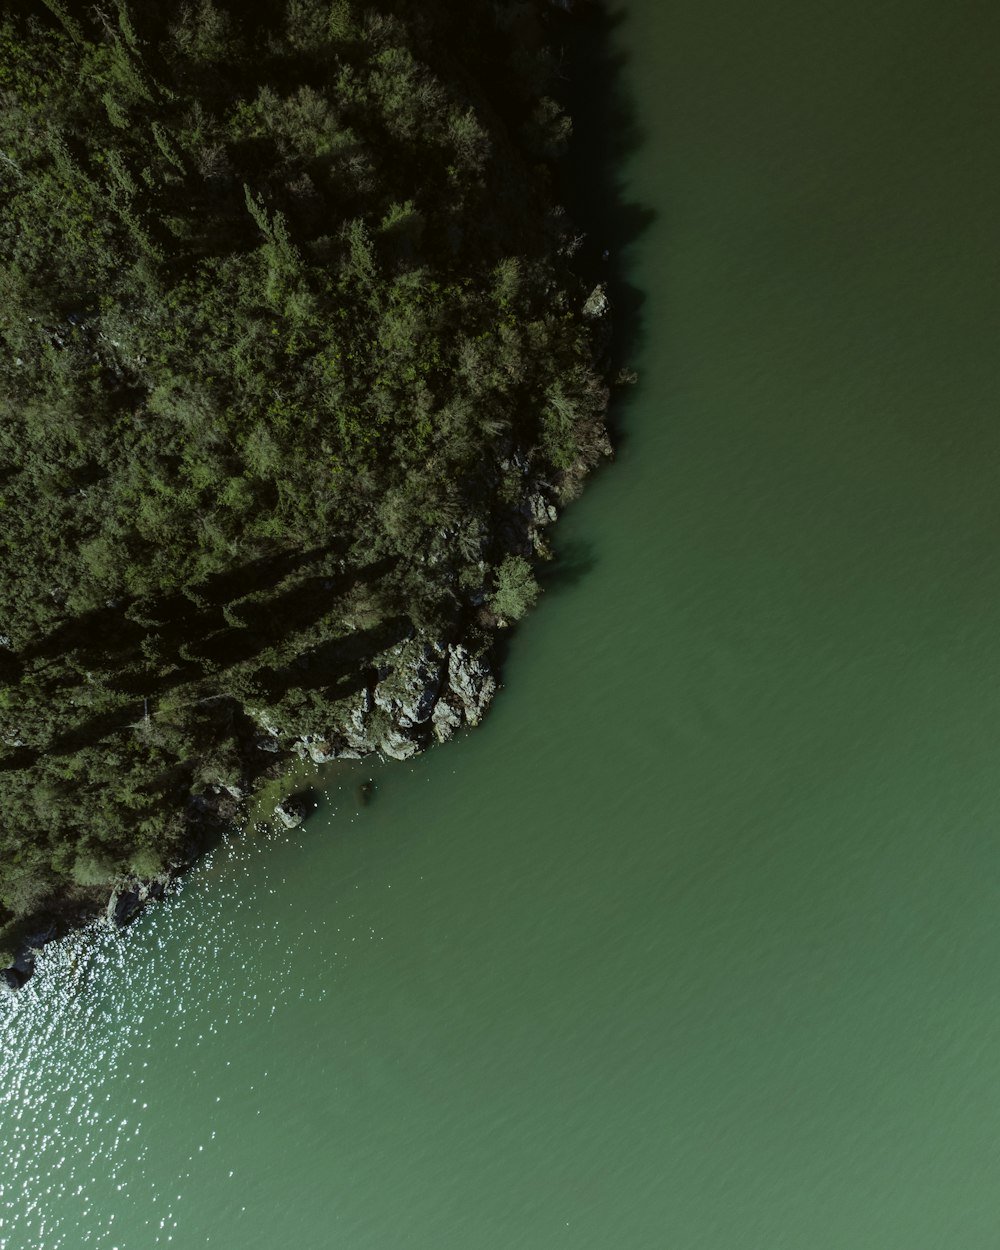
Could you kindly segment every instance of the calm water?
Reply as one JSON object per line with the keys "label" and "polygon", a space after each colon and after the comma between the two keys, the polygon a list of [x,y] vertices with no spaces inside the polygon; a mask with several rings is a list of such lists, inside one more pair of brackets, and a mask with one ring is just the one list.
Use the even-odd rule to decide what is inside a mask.
{"label": "calm water", "polygon": [[125,941],[48,953],[44,971],[0,1022],[0,1250],[174,1247],[325,1250],[996,1250],[1000,1212],[1000,458],[997,7],[983,3],[632,0],[615,34],[643,134],[624,171],[623,196],[656,216],[622,260],[644,299],[639,388],[627,409],[620,461],[564,520],[560,540],[590,571],[551,593],[512,645],[507,687],[483,730],[417,762],[379,771],[376,799],[360,813],[349,787],[290,839],[232,845]]}

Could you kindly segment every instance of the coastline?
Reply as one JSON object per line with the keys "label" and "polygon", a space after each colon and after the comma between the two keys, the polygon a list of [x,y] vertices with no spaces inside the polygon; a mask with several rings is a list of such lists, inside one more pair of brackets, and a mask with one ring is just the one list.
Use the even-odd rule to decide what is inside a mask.
{"label": "coastline", "polygon": [[[261,670],[270,680],[304,688],[309,699],[284,699],[277,710],[255,697],[241,670],[237,685],[193,688],[199,715],[211,722],[210,744],[177,761],[191,786],[178,789],[170,844],[157,865],[64,885],[10,921],[0,905],[0,988],[18,989],[31,975],[37,948],[100,917],[117,926],[127,925],[150,903],[163,897],[224,831],[245,816],[248,803],[264,785],[278,785],[300,761],[359,760],[372,753],[402,761],[481,722],[499,686],[503,638],[539,594],[533,573],[552,557],[544,535],[562,507],[579,493],[584,478],[611,450],[606,422],[612,366],[609,298],[605,264],[575,256],[585,237],[557,202],[553,181],[558,151],[534,155],[530,168],[501,121],[493,118],[499,173],[525,179],[535,201],[527,217],[549,279],[535,314],[552,326],[574,321],[578,355],[560,361],[590,375],[581,405],[563,424],[559,442],[548,446],[531,426],[542,414],[483,444],[484,458],[463,483],[469,512],[448,518],[425,538],[404,585],[436,597],[433,606],[403,601],[368,619],[352,598],[332,635],[310,625],[338,608],[337,574],[364,587],[366,570],[326,549],[306,590],[320,606],[301,631],[289,629],[280,660]],[[213,650],[207,672],[222,671],[220,643],[252,638],[263,600],[255,591],[218,604],[199,584],[190,596],[205,621],[221,616],[206,637]],[[175,624],[139,599],[108,601],[101,612],[128,618],[129,646],[159,642]],[[507,32],[535,55],[554,24],[580,25],[573,5],[554,2],[535,6],[526,26]],[[127,726],[134,737],[156,742],[160,698],[140,698],[141,721]],[[293,829],[306,814],[301,794],[283,797],[270,815],[277,824]],[[19,732],[4,738],[11,750],[6,768],[19,768],[22,754],[45,761],[45,746],[24,743]],[[201,656],[182,641],[172,662],[183,676]],[[295,608],[297,585],[277,580],[274,605]],[[64,753],[77,743],[65,732],[54,746]],[[324,608],[315,587],[333,589]],[[334,674],[328,692],[322,659]],[[474,555],[462,547],[474,534]],[[556,358],[545,368],[558,377]],[[550,347],[535,345],[538,360]],[[516,326],[512,310],[503,319]]]}
{"label": "coastline", "polygon": [[[13,959],[0,969],[0,990],[15,993],[33,976],[37,954],[45,946],[98,920],[121,929],[133,923],[149,905],[163,900],[227,829],[239,824],[250,802],[264,786],[282,782],[296,763],[307,760],[318,766],[338,759],[357,761],[375,753],[401,762],[448,740],[461,729],[479,726],[502,683],[497,643],[515,622],[492,610],[483,591],[471,595],[464,618],[455,621],[452,633],[432,635],[410,628],[408,635],[374,659],[359,694],[330,707],[322,727],[276,726],[266,714],[243,707],[236,709],[245,726],[236,775],[221,776],[189,799],[183,816],[188,836],[184,852],[154,876],[125,875],[116,879],[110,889],[92,888],[86,897],[48,908],[26,919]],[[500,535],[506,550],[535,563],[552,559],[544,534],[558,519],[559,508],[575,499],[596,462],[593,456],[578,461],[554,483],[530,477],[526,459],[516,451],[496,469],[508,472],[512,463],[523,467],[524,489],[520,502],[510,510]],[[595,339],[605,353],[611,342],[610,303],[602,283],[587,295],[592,320],[602,322]],[[274,823],[289,830],[301,824],[308,811],[300,791],[293,791],[272,808]],[[598,436],[592,430],[588,442],[607,459],[614,454],[603,423]]]}

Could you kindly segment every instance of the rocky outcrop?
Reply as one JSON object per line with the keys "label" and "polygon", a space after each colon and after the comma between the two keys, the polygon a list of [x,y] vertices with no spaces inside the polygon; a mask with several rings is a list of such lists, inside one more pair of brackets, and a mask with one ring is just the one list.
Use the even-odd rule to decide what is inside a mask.
{"label": "rocky outcrop", "polygon": [[441,742],[448,740],[462,724],[462,714],[445,699],[440,699],[435,706],[432,715],[433,732],[437,740]]}
{"label": "rocky outcrop", "polygon": [[[451,644],[421,635],[400,644],[378,658],[371,686],[360,692],[350,703],[339,705],[335,718],[323,732],[300,735],[290,743],[294,753],[319,765],[338,759],[360,759],[374,752],[395,760],[408,760],[431,744],[448,740],[463,724],[478,725],[498,687],[489,659],[461,644]],[[548,506],[540,495],[525,518],[539,514],[539,523],[550,521]],[[283,824],[287,817],[275,812]]]}
{"label": "rocky outcrop", "polygon": [[401,729],[409,729],[426,724],[430,719],[444,678],[446,649],[438,642],[418,640],[404,645],[399,654],[398,665],[376,686],[373,696],[374,704],[388,714]]}
{"label": "rocky outcrop", "polygon": [[[410,759],[433,743],[447,741],[464,726],[480,724],[499,686],[486,645],[489,631],[502,625],[488,605],[496,556],[480,560],[481,581],[467,578],[460,586],[464,619],[473,622],[478,648],[470,640],[414,634],[372,658],[366,684],[355,694],[329,706],[329,722],[298,733],[291,727],[273,724],[269,710],[242,709],[249,726],[243,742],[243,773],[238,777],[219,777],[187,801],[188,826],[195,834],[186,863],[194,862],[210,838],[239,818],[241,806],[261,777],[279,778],[293,754],[319,765],[340,759],[359,760],[371,754],[402,761]],[[496,482],[504,475],[515,483],[514,497],[497,521],[492,550],[547,556],[542,532],[557,519],[557,488],[533,475],[530,463],[514,449],[499,465]],[[129,925],[150,901],[164,896],[171,877],[167,873],[161,879],[120,881],[104,909],[107,922],[119,928]],[[310,805],[299,793],[273,807],[274,823],[290,831],[302,823]],[[0,970],[0,989],[16,990],[33,975],[34,952],[25,947],[12,967]],[[453,536],[444,531],[436,560],[445,565]],[[587,302],[598,308],[600,289]]]}
{"label": "rocky outcrop", "polygon": [[465,721],[472,726],[479,724],[497,688],[497,684],[488,661],[484,657],[471,654],[464,646],[458,645],[450,650],[448,665],[448,683],[453,705],[456,700],[461,706]]}
{"label": "rocky outcrop", "polygon": [[291,796],[281,801],[274,807],[273,812],[279,824],[284,828],[289,830],[297,827],[302,824],[306,814],[306,803],[299,796]]}
{"label": "rocky outcrop", "polygon": [[172,878],[168,872],[149,879],[134,879],[123,882],[115,887],[108,902],[105,917],[108,922],[119,928],[127,926],[150,901],[163,899]]}
{"label": "rocky outcrop", "polygon": [[387,756],[400,761],[410,758],[418,753],[421,748],[420,742],[397,728],[392,728],[379,741],[377,749]]}
{"label": "rocky outcrop", "polygon": [[605,284],[600,282],[591,292],[584,303],[581,312],[584,317],[593,320],[606,316],[611,307]]}
{"label": "rocky outcrop", "polygon": [[40,934],[28,939],[19,951],[12,965],[4,969],[0,969],[0,989],[15,991],[19,989],[30,979],[34,972],[37,949],[50,939],[51,934]]}

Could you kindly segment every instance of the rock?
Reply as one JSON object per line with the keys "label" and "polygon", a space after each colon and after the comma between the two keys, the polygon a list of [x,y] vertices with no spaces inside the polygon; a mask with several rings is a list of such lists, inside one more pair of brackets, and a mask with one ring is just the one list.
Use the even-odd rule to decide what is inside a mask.
{"label": "rock", "polygon": [[125,927],[141,910],[143,903],[139,884],[135,883],[115,890],[110,897],[106,911],[106,919],[117,927]]}
{"label": "rock", "polygon": [[432,716],[433,728],[435,736],[440,743],[450,739],[462,723],[462,716],[460,712],[444,700],[439,700],[435,706]]}
{"label": "rock", "polygon": [[306,812],[305,802],[295,796],[290,796],[275,806],[273,811],[279,823],[286,829],[294,829],[303,822]]}
{"label": "rock", "polygon": [[323,739],[307,738],[304,742],[307,754],[314,764],[325,764],[339,757],[338,748],[328,740]]}
{"label": "rock", "polygon": [[43,947],[57,936],[55,927],[35,932],[24,938],[11,964],[4,968],[0,967],[0,994],[12,994],[21,989],[34,974],[37,957]]}
{"label": "rock", "polygon": [[292,750],[300,759],[308,759],[316,765],[324,764],[341,757],[345,754],[340,748],[338,743],[333,735],[318,737],[311,734],[307,734],[293,741]]}
{"label": "rock", "polygon": [[280,750],[280,746],[277,740],[270,736],[263,736],[256,739],[255,745],[258,750],[271,753],[278,753]]}
{"label": "rock", "polygon": [[398,729],[392,728],[384,737],[379,745],[379,749],[386,755],[397,760],[409,759],[419,751],[419,744],[414,740],[408,737]]}
{"label": "rock", "polygon": [[535,526],[545,526],[558,520],[558,512],[554,505],[548,502],[542,492],[535,492],[527,497],[526,504],[531,520]]}
{"label": "rock", "polygon": [[32,947],[25,947],[19,952],[12,965],[5,971],[8,982],[13,989],[19,989],[30,979],[34,972],[36,959],[36,950]]}
{"label": "rock", "polygon": [[107,922],[121,928],[127,926],[150,901],[163,899],[171,878],[170,873],[165,872],[155,877],[147,879],[131,879],[116,886],[111,895],[105,913]]}
{"label": "rock", "polygon": [[452,648],[449,657],[449,687],[463,707],[466,721],[473,726],[479,723],[496,691],[496,683],[488,663],[483,657],[473,656],[462,644]]}
{"label": "rock", "polygon": [[385,711],[400,727],[409,728],[423,724],[429,720],[442,682],[444,670],[444,649],[437,643],[424,642],[408,646],[401,656],[399,666],[378,683],[374,695],[374,703]]}
{"label": "rock", "polygon": [[548,525],[548,517],[546,500],[539,491],[528,495],[525,501],[525,507],[532,522],[536,525]]}
{"label": "rock", "polygon": [[598,319],[606,315],[610,310],[610,301],[607,295],[605,283],[599,283],[590,294],[584,303],[581,311],[583,316],[589,319]]}

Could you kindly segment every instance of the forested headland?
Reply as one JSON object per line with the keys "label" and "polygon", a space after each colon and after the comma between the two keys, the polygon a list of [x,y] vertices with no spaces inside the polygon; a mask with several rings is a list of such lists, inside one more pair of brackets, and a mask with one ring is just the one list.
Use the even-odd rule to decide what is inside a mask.
{"label": "forested headland", "polygon": [[318,760],[379,749],[401,757],[479,717],[493,687],[488,656],[497,628],[520,617],[538,595],[533,568],[548,554],[541,529],[605,451],[601,297],[572,272],[577,238],[555,195],[551,164],[567,144],[571,123],[551,94],[556,61],[547,39],[556,10],[539,0],[289,0],[271,3],[7,0],[0,26],[0,962],[34,926],[90,915],[121,876],[150,878],[189,856],[193,822],[228,816],[254,777],[306,749]]}

